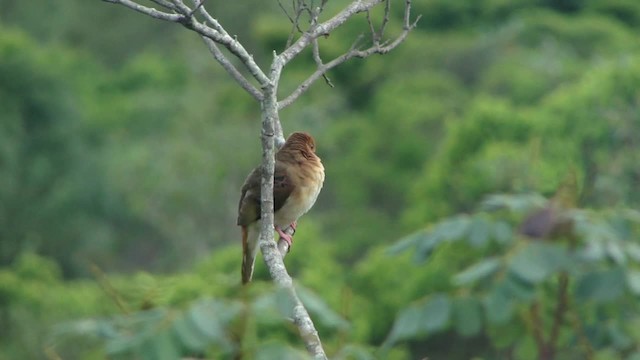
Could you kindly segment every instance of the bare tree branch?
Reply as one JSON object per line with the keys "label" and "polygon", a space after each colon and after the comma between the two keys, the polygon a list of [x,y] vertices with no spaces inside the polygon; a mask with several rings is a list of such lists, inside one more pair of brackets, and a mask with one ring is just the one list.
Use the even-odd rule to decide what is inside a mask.
{"label": "bare tree branch", "polygon": [[260,102],[263,98],[263,94],[249,82],[223,54],[214,41],[209,38],[202,36],[202,38],[210,51],[216,60],[232,77],[235,81],[253,97]]}
{"label": "bare tree branch", "polygon": [[[405,9],[403,23],[403,32],[390,42],[380,42],[379,36],[381,36],[383,29],[378,33],[375,30],[372,23],[368,17],[372,39],[372,46],[363,50],[358,49],[359,39],[356,39],[350,50],[327,63],[323,63],[319,56],[319,51],[317,47],[317,38],[312,39],[313,49],[313,56],[317,66],[317,70],[305,80],[288,96],[278,103],[278,108],[282,109],[290,105],[301,95],[308,90],[315,81],[321,77],[325,77],[331,87],[333,86],[325,75],[331,69],[353,58],[365,58],[374,54],[385,54],[392,50],[405,40],[408,35],[415,27],[420,18],[420,15],[412,23],[410,18],[411,10],[411,0],[405,0]],[[384,19],[388,19],[390,8],[387,4],[385,11]],[[383,20],[384,26],[388,20]],[[369,9],[363,10],[368,12]]]}
{"label": "bare tree branch", "polygon": [[[173,0],[170,5],[164,0],[156,0],[156,3],[162,6],[178,13],[168,13],[138,4],[130,0],[103,0],[103,1],[122,5],[139,12],[158,19],[177,23],[181,24],[187,28],[196,32],[201,35],[211,39],[215,42],[224,46],[233,54],[238,57],[261,86],[268,84],[270,80],[255,62],[252,55],[233,37],[230,36],[219,23],[211,16],[206,20],[211,22],[212,27],[207,26],[197,20],[194,16],[194,11],[179,0]],[[205,14],[204,6],[199,4],[196,8],[202,13]]]}
{"label": "bare tree branch", "polygon": [[[313,57],[317,67],[320,68],[324,66],[323,62],[320,56],[320,53],[318,39],[314,39],[312,43],[312,49]],[[333,84],[327,75],[325,71],[322,75],[327,85],[328,85],[333,88],[334,86]]]}
{"label": "bare tree branch", "polygon": [[283,52],[280,56],[282,60],[282,66],[285,65],[302,51],[310,44],[312,40],[320,36],[327,35],[345,22],[351,17],[356,14],[367,11],[383,1],[385,0],[357,0],[353,2],[343,10],[330,19],[325,22],[318,24],[303,34],[303,36]]}
{"label": "bare tree branch", "polygon": [[154,18],[167,21],[178,22],[182,16],[174,13],[166,13],[153,8],[146,7],[129,0],[102,0],[104,1],[112,3],[120,4],[138,12],[145,14]]}
{"label": "bare tree branch", "polygon": [[288,18],[292,25],[285,47],[285,49],[289,47],[293,41],[296,31],[303,34],[303,32],[299,25],[299,21],[303,11],[302,12],[301,2],[304,6],[303,0],[292,0],[292,4],[293,16],[290,15],[280,0],[278,0],[278,4],[283,12]]}

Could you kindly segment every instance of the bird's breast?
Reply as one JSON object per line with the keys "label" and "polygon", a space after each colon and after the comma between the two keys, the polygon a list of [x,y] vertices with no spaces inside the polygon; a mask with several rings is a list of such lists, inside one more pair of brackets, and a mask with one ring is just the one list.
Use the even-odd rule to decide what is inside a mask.
{"label": "bird's breast", "polygon": [[281,209],[274,214],[274,220],[275,224],[283,228],[295,221],[301,216],[310,210],[316,201],[322,187],[324,179],[324,171],[318,171],[308,177],[297,186],[285,202]]}

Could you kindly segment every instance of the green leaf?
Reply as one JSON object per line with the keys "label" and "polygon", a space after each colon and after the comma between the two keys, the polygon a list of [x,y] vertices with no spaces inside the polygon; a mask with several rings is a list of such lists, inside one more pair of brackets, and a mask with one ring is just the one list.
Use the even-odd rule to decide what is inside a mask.
{"label": "green leaf", "polygon": [[425,330],[431,332],[443,330],[448,324],[451,311],[451,302],[448,296],[440,294],[432,297],[425,305],[423,309],[423,315],[424,321],[423,325]]}
{"label": "green leaf", "polygon": [[579,254],[580,258],[590,261],[595,261],[602,260],[605,256],[605,250],[603,245],[601,242],[592,240],[587,242],[586,246],[581,250]]}
{"label": "green leaf", "polygon": [[422,323],[422,309],[416,305],[412,305],[407,308],[403,309],[396,318],[392,329],[386,343],[388,344],[392,344],[398,341],[415,337],[424,334]]}
{"label": "green leaf", "polygon": [[330,308],[321,298],[309,290],[296,284],[296,290],[301,300],[309,312],[313,314],[318,315],[317,318],[321,323],[328,327],[341,329],[345,329],[349,327],[349,323],[337,313]]}
{"label": "green leaf", "polygon": [[514,353],[514,358],[519,359],[535,359],[537,356],[539,350],[532,336],[524,336],[520,338],[520,339],[516,341],[515,346],[513,353]]}
{"label": "green leaf", "polygon": [[531,211],[531,209],[542,207],[548,200],[538,194],[520,194],[516,195],[504,194],[495,194],[487,197],[481,205],[481,209],[488,211],[494,211],[504,209],[518,213],[523,213]]}
{"label": "green leaf", "polygon": [[626,248],[626,252],[629,257],[636,262],[640,262],[640,245],[639,245],[635,243],[627,243]]}
{"label": "green leaf", "polygon": [[485,326],[485,334],[489,337],[492,344],[496,349],[502,349],[511,348],[520,340],[529,335],[530,330],[526,329],[526,324],[522,321],[513,321],[498,325]]}
{"label": "green leaf", "polygon": [[515,276],[509,274],[497,287],[505,294],[511,298],[520,301],[525,302],[529,302],[534,298],[535,294],[535,289],[534,285],[522,280]]}
{"label": "green leaf", "polygon": [[499,221],[494,224],[493,235],[496,241],[503,244],[509,242],[513,237],[511,226],[507,222],[503,221]]}
{"label": "green leaf", "polygon": [[283,343],[274,343],[270,344],[264,345],[257,349],[255,359],[258,360],[270,360],[274,359],[285,360],[298,360],[311,359],[311,356],[307,353],[293,348]]}
{"label": "green leaf", "polygon": [[500,259],[495,257],[490,257],[470,266],[470,267],[455,275],[453,279],[454,284],[458,286],[469,284],[477,281],[495,273],[499,268],[501,264]]}
{"label": "green leaf", "polygon": [[610,347],[605,347],[600,349],[596,352],[595,353],[593,357],[594,360],[616,360],[620,359],[616,350]]}
{"label": "green leaf", "polygon": [[482,329],[482,311],[480,302],[473,298],[456,298],[453,303],[453,322],[457,333],[464,337],[467,337],[477,335]]}
{"label": "green leaf", "polygon": [[373,360],[377,359],[373,355],[372,351],[363,346],[350,344],[344,346],[339,353],[335,355],[334,359],[341,360]]}
{"label": "green leaf", "polygon": [[606,249],[608,254],[610,258],[614,260],[617,264],[622,265],[626,263],[626,256],[620,245],[617,241],[609,241],[606,245]]}
{"label": "green leaf", "polygon": [[618,323],[612,322],[607,324],[607,332],[612,343],[613,347],[619,350],[629,349],[634,344],[634,340],[630,337]]}
{"label": "green leaf", "polygon": [[494,288],[483,300],[483,304],[485,308],[487,319],[490,323],[497,324],[503,324],[510,320],[513,314],[514,306],[512,299],[499,288]]}
{"label": "green leaf", "polygon": [[458,215],[442,221],[436,224],[430,230],[421,230],[402,239],[398,242],[387,249],[390,254],[396,254],[406,250],[415,245],[415,262],[422,262],[427,258],[438,244],[444,241],[451,241],[461,239],[466,233],[471,221],[467,215]]}
{"label": "green leaf", "polygon": [[108,341],[105,345],[105,350],[108,355],[115,355],[124,354],[132,351],[143,343],[146,334],[133,334],[129,335],[125,335],[117,337]]}
{"label": "green leaf", "polygon": [[628,270],[626,276],[628,288],[630,289],[630,291],[636,295],[640,295],[640,271],[634,270]]}
{"label": "green leaf", "polygon": [[403,238],[399,240],[393,245],[387,248],[387,252],[392,255],[398,254],[407,250],[412,247],[416,246],[420,242],[424,240],[424,238],[428,236],[429,232],[426,230],[420,230]]}
{"label": "green leaf", "polygon": [[481,217],[474,217],[469,226],[468,233],[469,231],[468,242],[469,244],[477,248],[483,247],[489,242],[490,236],[491,224],[485,219]]}
{"label": "green leaf", "polygon": [[451,314],[451,302],[448,296],[443,294],[436,294],[423,303],[414,304],[403,310],[398,315],[388,338],[385,342],[387,346],[401,340],[418,337],[430,332],[436,332],[445,329],[449,322]]}
{"label": "green leaf", "polygon": [[556,272],[567,268],[571,262],[566,249],[556,244],[540,243],[530,243],[515,256],[512,259],[509,265],[511,272],[523,280],[534,284],[543,281],[550,275]]}
{"label": "green leaf", "polygon": [[416,251],[414,255],[414,261],[418,262],[422,262],[430,255],[433,250],[442,240],[436,236],[432,233],[430,233],[421,238],[416,245]]}
{"label": "green leaf", "polygon": [[210,342],[205,335],[200,332],[190,320],[188,317],[180,316],[174,323],[173,328],[177,338],[186,349],[193,351],[202,351],[206,349]]}
{"label": "green leaf", "polygon": [[162,360],[174,360],[180,358],[180,350],[179,346],[175,341],[169,329],[164,329],[157,333],[148,340],[150,344],[153,349],[154,356],[150,357],[153,359]]}
{"label": "green leaf", "polygon": [[451,218],[445,220],[439,223],[436,227],[434,231],[434,235],[441,239],[448,240],[457,240],[463,238],[465,234],[466,234],[471,223],[471,219],[466,215],[458,215]]}
{"label": "green leaf", "polygon": [[632,353],[627,357],[626,356],[625,360],[640,360],[640,351],[636,351]]}
{"label": "green leaf", "polygon": [[118,332],[118,335],[108,341],[105,346],[105,351],[110,355],[123,354],[130,353],[135,350],[144,345],[148,345],[147,341],[150,337],[154,336],[160,323],[167,320],[167,309],[157,308],[150,310],[144,311],[130,315],[116,317],[113,321],[121,327]]}
{"label": "green leaf", "polygon": [[576,290],[576,297],[581,300],[589,300],[600,303],[610,302],[619,298],[624,292],[626,282],[624,272],[618,267],[613,269],[603,270],[586,273],[578,279]]}
{"label": "green leaf", "polygon": [[200,301],[186,311],[184,316],[186,321],[189,321],[193,326],[198,331],[209,341],[220,345],[224,351],[229,351],[234,347],[231,341],[227,336],[227,332],[225,328],[240,312],[240,305],[235,303],[228,303],[211,299]]}
{"label": "green leaf", "polygon": [[254,300],[251,309],[252,314],[258,323],[265,324],[275,324],[282,323],[283,319],[290,318],[293,316],[293,306],[294,302],[284,289],[278,289],[278,290],[265,293]]}

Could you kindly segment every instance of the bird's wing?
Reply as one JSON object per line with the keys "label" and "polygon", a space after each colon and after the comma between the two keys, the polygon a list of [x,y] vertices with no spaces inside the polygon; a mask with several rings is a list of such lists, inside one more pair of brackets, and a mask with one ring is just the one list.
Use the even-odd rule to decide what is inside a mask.
{"label": "bird's wing", "polygon": [[288,170],[288,166],[280,162],[276,162],[275,166],[274,177],[274,212],[276,212],[282,208],[289,197],[295,188],[295,186],[289,174]]}
{"label": "bird's wing", "polygon": [[238,211],[237,225],[246,226],[258,220],[260,216],[260,193],[261,167],[257,167],[251,171],[247,177],[241,189],[241,194]]}
{"label": "bird's wing", "polygon": [[[246,226],[260,219],[261,176],[262,172],[261,167],[257,167],[249,174],[241,190],[241,195],[238,212],[237,225]],[[293,191],[295,187],[288,173],[286,165],[280,162],[276,162],[274,174],[274,212],[279,210],[284,204]]]}

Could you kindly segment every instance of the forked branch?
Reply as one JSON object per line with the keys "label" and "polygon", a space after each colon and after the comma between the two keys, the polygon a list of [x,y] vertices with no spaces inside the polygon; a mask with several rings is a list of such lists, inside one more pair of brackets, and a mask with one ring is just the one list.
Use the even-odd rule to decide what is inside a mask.
{"label": "forked branch", "polygon": [[[270,80],[254,60],[253,57],[235,37],[230,36],[217,20],[208,14],[201,0],[196,0],[195,7],[191,8],[179,0],[153,0],[153,2],[161,7],[163,11],[139,4],[131,0],[102,0],[111,3],[119,4],[154,18],[180,24],[208,39],[227,48],[231,54],[238,58],[261,87],[269,84]],[[233,71],[235,68],[222,52],[208,46],[214,57],[235,80],[257,100],[262,100],[250,86],[250,82],[238,71]],[[203,16],[205,20],[201,21],[197,19],[196,14]]]}
{"label": "forked branch", "polygon": [[[306,34],[314,34],[311,40],[313,48],[313,57],[317,67],[315,71],[306,79],[289,95],[278,103],[278,108],[281,109],[291,105],[301,95],[308,90],[311,85],[322,76],[328,84],[333,87],[333,85],[326,75],[328,71],[353,58],[365,58],[375,54],[385,54],[394,49],[405,40],[408,35],[416,26],[421,16],[412,21],[411,18],[411,0],[405,0],[405,8],[403,22],[403,32],[392,40],[383,41],[384,31],[389,20],[390,10],[390,0],[386,0],[382,23],[377,31],[370,16],[370,12],[371,8],[354,8],[352,15],[365,11],[367,14],[371,39],[371,45],[367,48],[361,48],[360,44],[362,36],[357,38],[349,50],[343,54],[326,63],[321,60],[318,39],[324,33],[311,30]],[[316,26],[316,28],[328,28],[327,22]]]}

